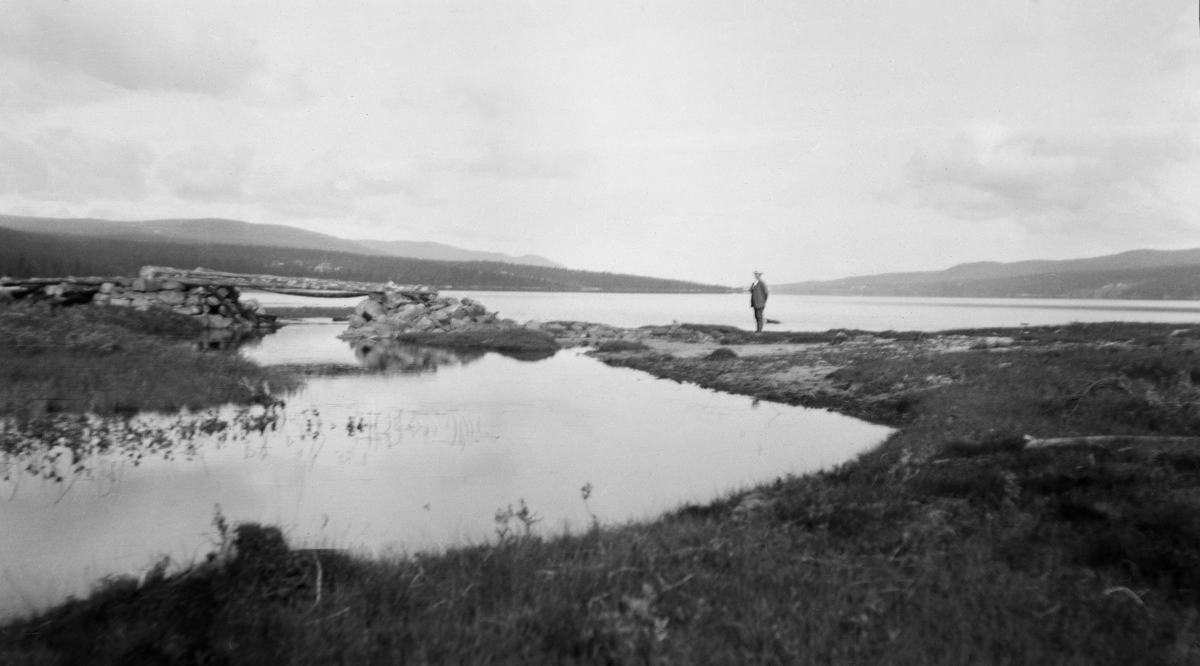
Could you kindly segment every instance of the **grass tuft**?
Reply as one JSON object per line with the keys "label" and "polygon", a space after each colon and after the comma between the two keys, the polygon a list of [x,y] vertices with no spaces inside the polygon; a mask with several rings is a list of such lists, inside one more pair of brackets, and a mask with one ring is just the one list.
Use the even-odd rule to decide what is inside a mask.
{"label": "grass tuft", "polygon": [[0,308],[0,414],[25,419],[60,413],[132,414],[141,411],[172,412],[186,407],[193,410],[233,402],[247,402],[261,396],[264,383],[276,392],[287,392],[299,384],[291,375],[259,366],[233,353],[202,351],[206,346],[198,341],[203,329],[193,318],[162,311],[139,312],[130,308],[102,308],[86,307],[54,308],[44,304],[26,305],[18,304]]}

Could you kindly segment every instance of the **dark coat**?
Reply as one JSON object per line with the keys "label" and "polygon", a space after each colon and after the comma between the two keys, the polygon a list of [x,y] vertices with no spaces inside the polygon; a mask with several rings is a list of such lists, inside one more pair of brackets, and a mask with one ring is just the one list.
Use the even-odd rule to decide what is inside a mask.
{"label": "dark coat", "polygon": [[751,307],[756,309],[760,308],[764,308],[768,297],[768,292],[767,285],[760,278],[752,284],[750,289],[751,301]]}

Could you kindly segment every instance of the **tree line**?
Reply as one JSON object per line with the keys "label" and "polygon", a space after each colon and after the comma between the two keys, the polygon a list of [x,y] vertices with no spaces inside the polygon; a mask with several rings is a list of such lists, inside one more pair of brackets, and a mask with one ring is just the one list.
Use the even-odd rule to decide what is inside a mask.
{"label": "tree line", "polygon": [[158,265],[189,269],[199,267],[232,272],[273,274],[290,277],[322,277],[373,282],[393,281],[402,284],[422,284],[441,288],[526,291],[572,291],[710,293],[731,291],[730,287],[632,275],[480,261],[452,262],[312,250],[214,243],[210,244],[169,243],[31,233],[0,228],[0,277],[46,277],[135,275],[142,265]]}

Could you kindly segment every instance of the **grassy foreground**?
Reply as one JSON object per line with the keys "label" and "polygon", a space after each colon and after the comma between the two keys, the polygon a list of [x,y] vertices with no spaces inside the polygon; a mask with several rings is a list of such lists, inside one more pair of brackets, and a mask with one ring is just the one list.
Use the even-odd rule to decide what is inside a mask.
{"label": "grassy foreground", "polygon": [[194,318],[163,311],[141,312],[128,308],[66,307],[57,309],[46,304],[0,306],[0,415],[32,420],[56,413],[126,415],[142,411],[173,411],[183,408],[197,409],[233,402],[245,402],[261,394],[264,381],[277,392],[294,388],[297,380],[228,353],[204,353],[197,342],[203,330]]}
{"label": "grassy foreground", "polygon": [[[604,352],[609,362],[770,399],[853,408],[900,428],[882,447],[831,472],[787,478],[702,506],[688,506],[655,522],[594,530],[573,537],[539,537],[526,511],[498,513],[498,544],[433,555],[369,559],[334,552],[290,550],[276,529],[249,525],[221,529],[227,541],[209,562],[176,576],[110,582],[91,597],[0,628],[0,663],[381,663],[1200,664],[1200,445],[1166,437],[1200,436],[1200,344],[1169,326],[1106,324],[1056,328],[962,332],[953,336],[884,336],[761,356],[733,339],[724,352],[682,358],[631,345]],[[1040,438],[1095,435],[1163,436],[1094,446],[1025,447],[1025,434]]]}

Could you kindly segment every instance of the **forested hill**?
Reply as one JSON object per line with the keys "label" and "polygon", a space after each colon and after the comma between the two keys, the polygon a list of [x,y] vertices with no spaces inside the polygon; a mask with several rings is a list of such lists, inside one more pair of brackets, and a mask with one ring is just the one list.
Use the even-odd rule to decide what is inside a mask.
{"label": "forested hill", "polygon": [[547,258],[529,254],[515,257],[501,253],[465,249],[435,242],[363,240],[351,240],[309,231],[286,225],[255,223],[219,218],[193,218],[132,221],[118,221],[90,218],[54,218],[0,214],[0,227],[25,232],[77,237],[104,238],[160,243],[209,244],[218,239],[223,243],[245,246],[265,246],[298,249],[310,249],[445,261],[489,261],[557,267],[564,266]]}
{"label": "forested hill", "polygon": [[156,265],[190,269],[200,267],[233,272],[322,277],[378,282],[393,281],[403,284],[421,284],[444,288],[490,290],[645,292],[676,293],[715,293],[732,291],[729,287],[623,274],[480,261],[448,262],[297,248],[137,241],[117,238],[86,238],[35,233],[0,228],[0,277],[34,277],[135,275],[142,265]]}
{"label": "forested hill", "polygon": [[985,262],[959,265],[943,271],[886,274],[776,285],[772,287],[772,292],[783,294],[1011,298],[1027,297],[1050,298],[1087,298],[1200,300],[1200,250],[1161,251],[1157,250],[1135,250],[1109,256],[1059,261],[1029,261],[1009,263]]}

